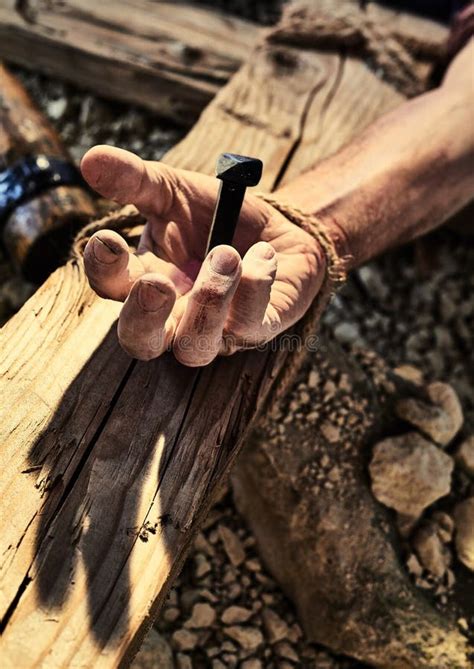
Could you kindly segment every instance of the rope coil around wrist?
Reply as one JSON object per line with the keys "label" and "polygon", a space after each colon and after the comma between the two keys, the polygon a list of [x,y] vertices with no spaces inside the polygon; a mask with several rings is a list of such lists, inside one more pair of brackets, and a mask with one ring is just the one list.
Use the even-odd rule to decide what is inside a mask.
{"label": "rope coil around wrist", "polygon": [[324,253],[326,261],[326,279],[323,285],[324,287],[328,281],[333,288],[340,284],[344,283],[347,277],[346,266],[347,258],[340,257],[338,253],[334,242],[330,234],[327,226],[315,215],[307,214],[301,210],[280,200],[275,198],[270,194],[259,192],[255,195],[280,212],[283,216],[316,239]]}

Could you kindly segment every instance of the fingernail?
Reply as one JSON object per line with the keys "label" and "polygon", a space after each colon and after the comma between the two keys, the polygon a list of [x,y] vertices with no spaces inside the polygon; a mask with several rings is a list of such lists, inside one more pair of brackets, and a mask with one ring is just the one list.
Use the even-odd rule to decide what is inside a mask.
{"label": "fingernail", "polygon": [[138,302],[140,306],[144,311],[153,312],[158,310],[162,307],[166,300],[167,294],[160,289],[160,287],[152,283],[145,281],[139,283],[138,294]]}
{"label": "fingernail", "polygon": [[108,240],[105,241],[99,237],[95,237],[92,246],[92,250],[95,257],[98,261],[107,264],[111,264],[117,260],[122,251],[121,247]]}
{"label": "fingernail", "polygon": [[268,260],[274,257],[275,251],[272,246],[265,242],[261,242],[256,245],[254,252],[256,257],[261,259]]}
{"label": "fingernail", "polygon": [[210,266],[215,272],[224,275],[231,275],[236,269],[239,263],[240,259],[237,253],[226,249],[220,249],[213,252],[210,257]]}

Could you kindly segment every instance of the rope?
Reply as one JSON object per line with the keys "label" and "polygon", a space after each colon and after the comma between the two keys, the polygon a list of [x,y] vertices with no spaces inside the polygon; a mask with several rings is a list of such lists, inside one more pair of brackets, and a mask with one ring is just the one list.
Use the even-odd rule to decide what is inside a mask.
{"label": "rope", "polygon": [[293,206],[276,199],[270,194],[258,192],[255,195],[273,207],[293,223],[315,238],[320,245],[326,257],[327,275],[334,285],[342,283],[346,280],[346,258],[341,258],[338,254],[334,243],[328,231],[327,226],[318,219],[317,216],[304,213],[303,211]]}
{"label": "rope", "polygon": [[140,235],[146,220],[137,210],[133,205],[128,205],[115,211],[109,213],[101,219],[90,222],[81,229],[74,240],[71,249],[71,257],[76,260],[82,259],[85,247],[87,243],[94,233],[100,230],[107,229],[119,232],[125,239],[133,251],[137,240]]}
{"label": "rope", "polygon": [[409,32],[401,25],[396,12],[379,7],[372,2],[365,12],[356,2],[349,0],[320,0],[313,2],[306,1],[289,5],[280,23],[266,35],[267,42],[301,47],[327,49],[353,53],[366,60],[375,72],[407,97],[412,97],[425,91],[428,86],[433,65],[441,63],[446,55],[445,41],[447,32],[445,28],[428,19],[419,18],[419,34],[413,30]]}

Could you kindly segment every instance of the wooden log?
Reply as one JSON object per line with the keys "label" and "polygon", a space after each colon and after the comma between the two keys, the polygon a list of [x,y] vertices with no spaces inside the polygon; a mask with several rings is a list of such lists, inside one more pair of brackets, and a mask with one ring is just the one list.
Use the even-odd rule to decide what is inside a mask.
{"label": "wooden log", "polygon": [[[67,249],[75,234],[97,212],[92,199],[85,187],[77,185],[66,185],[50,188],[20,204],[1,221],[3,241],[14,263],[30,281],[39,283],[67,259]],[[72,162],[53,128],[35,106],[19,82],[0,63],[0,173],[28,157],[42,156]]]}
{"label": "wooden log", "polygon": [[175,121],[189,125],[246,58],[257,40],[258,28],[252,23],[199,7],[170,2],[154,2],[150,0],[69,0],[58,2],[27,0],[21,3],[9,2],[0,4],[0,57],[10,62],[62,78],[103,96],[139,104]]}
{"label": "wooden log", "polygon": [[[97,298],[88,287],[81,264],[73,261],[57,271],[1,332],[0,437],[2,441],[0,487],[4,508],[1,538],[0,602],[3,625],[1,652],[5,667],[60,667],[79,666],[110,667],[127,663],[156,614],[216,490],[235,459],[247,430],[281,378],[282,368],[292,369],[298,354],[282,346],[261,352],[252,351],[221,359],[203,369],[183,368],[168,354],[150,363],[132,362],[118,346],[114,327],[120,305]],[[309,168],[308,152],[298,151],[304,136],[331,129],[332,140],[324,143],[326,153],[333,153],[351,134],[352,116],[343,114],[348,98],[341,90],[345,66],[366,72],[365,63],[342,59],[338,53],[327,54],[263,44],[230,83],[219,93],[186,139],[165,158],[171,164],[211,173],[216,155],[223,149],[259,155],[266,163],[265,187],[270,189],[282,180],[290,163],[295,171]],[[399,101],[398,94],[372,74],[364,94],[373,101],[365,121],[369,122]],[[341,118],[339,129],[330,119]],[[295,332],[305,333],[303,322]]]}

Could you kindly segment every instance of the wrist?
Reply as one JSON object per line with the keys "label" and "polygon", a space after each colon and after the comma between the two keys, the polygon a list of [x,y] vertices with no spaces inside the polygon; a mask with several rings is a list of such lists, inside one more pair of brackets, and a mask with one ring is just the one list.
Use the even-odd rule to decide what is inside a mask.
{"label": "wrist", "polygon": [[259,197],[298,228],[306,233],[313,240],[316,251],[322,258],[328,280],[334,284],[345,281],[349,258],[347,256],[348,246],[346,236],[338,224],[331,219],[326,221],[318,215],[310,214],[302,211],[286,200],[273,194],[258,193]]}

